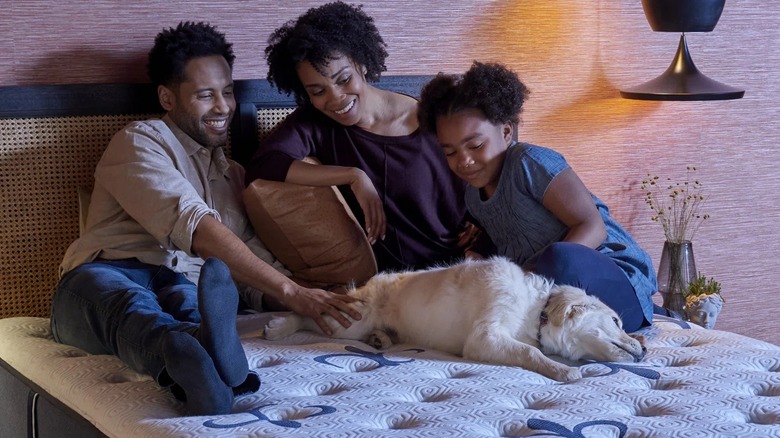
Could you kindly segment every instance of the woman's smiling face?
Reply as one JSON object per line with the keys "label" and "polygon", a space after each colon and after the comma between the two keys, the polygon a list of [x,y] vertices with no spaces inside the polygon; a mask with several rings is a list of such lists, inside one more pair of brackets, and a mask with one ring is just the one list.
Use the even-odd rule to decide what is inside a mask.
{"label": "woman's smiling face", "polygon": [[453,172],[472,186],[479,189],[484,189],[487,196],[492,196],[497,186],[506,150],[512,142],[512,124],[493,124],[486,119],[481,111],[476,109],[468,109],[438,117],[436,123],[436,132],[449,166]]}
{"label": "woman's smiling face", "polygon": [[351,126],[356,124],[361,120],[364,109],[361,104],[364,102],[363,95],[365,88],[365,80],[358,67],[347,56],[340,56],[331,60],[318,71],[310,62],[305,60],[299,63],[297,67],[298,76],[313,106],[320,111],[337,122],[345,126]]}

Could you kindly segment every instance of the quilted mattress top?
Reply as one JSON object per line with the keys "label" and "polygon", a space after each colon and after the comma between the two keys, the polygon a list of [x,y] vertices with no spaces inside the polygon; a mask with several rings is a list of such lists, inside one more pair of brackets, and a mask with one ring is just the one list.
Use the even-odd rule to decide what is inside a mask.
{"label": "quilted mattress top", "polygon": [[147,376],[133,372],[112,356],[91,355],[52,341],[47,318],[10,318],[0,320],[0,358],[112,437],[202,437],[206,436],[301,437],[395,436],[400,437],[500,437],[523,436],[589,437],[780,437],[780,347],[728,332],[690,328],[668,319],[662,319],[646,330],[648,354],[642,363],[587,363],[579,365],[585,378],[565,385],[519,368],[472,363],[451,355],[400,344],[381,352],[359,342],[334,340],[310,333],[298,333],[283,341],[268,342],[258,334],[272,313],[240,316],[240,331],[251,369],[257,370],[263,382],[259,392],[238,398],[230,416],[183,417],[183,406]]}

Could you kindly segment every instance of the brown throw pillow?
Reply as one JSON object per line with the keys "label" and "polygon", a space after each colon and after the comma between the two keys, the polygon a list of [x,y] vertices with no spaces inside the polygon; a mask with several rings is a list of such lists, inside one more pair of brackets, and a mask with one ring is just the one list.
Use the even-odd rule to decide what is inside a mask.
{"label": "brown throw pillow", "polygon": [[276,257],[293,273],[292,279],[307,287],[329,288],[351,283],[362,284],[377,273],[376,259],[366,237],[341,195],[335,187],[317,187],[265,180],[256,180],[242,193],[246,209],[257,235],[271,252]]}

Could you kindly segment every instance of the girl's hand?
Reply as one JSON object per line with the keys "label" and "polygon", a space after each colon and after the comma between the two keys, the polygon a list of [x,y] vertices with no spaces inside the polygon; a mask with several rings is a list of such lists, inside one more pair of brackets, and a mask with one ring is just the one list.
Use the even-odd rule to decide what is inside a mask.
{"label": "girl's hand", "polygon": [[469,251],[474,244],[480,236],[481,232],[475,225],[470,222],[465,222],[458,234],[458,247],[465,252]]}
{"label": "girl's hand", "polygon": [[483,258],[485,257],[478,253],[473,251],[467,250],[464,254],[465,258],[471,260],[480,260],[485,259]]}

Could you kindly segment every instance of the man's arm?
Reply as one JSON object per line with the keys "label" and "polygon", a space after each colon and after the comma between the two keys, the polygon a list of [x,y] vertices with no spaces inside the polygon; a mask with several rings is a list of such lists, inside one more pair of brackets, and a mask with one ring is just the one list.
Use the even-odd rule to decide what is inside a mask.
{"label": "man's arm", "polygon": [[355,299],[345,295],[336,294],[319,289],[311,289],[300,286],[257,257],[236,235],[211,215],[205,215],[196,226],[192,241],[192,251],[202,258],[215,257],[220,259],[229,267],[234,278],[240,282],[246,284],[264,292],[298,314],[312,318],[326,334],[331,334],[331,330],[325,322],[322,315],[328,315],[334,318],[344,327],[349,327],[350,321],[341,313],[343,312],[358,321],[362,316],[348,305]]}

